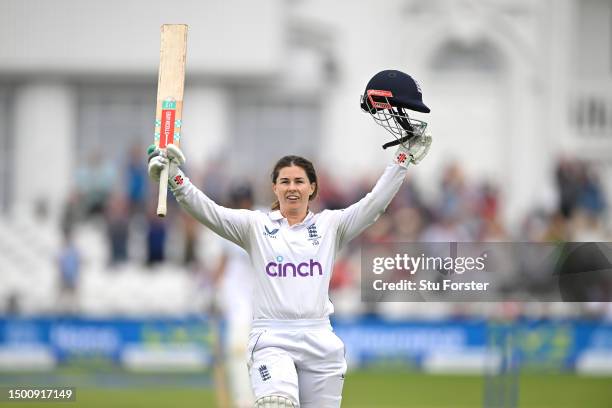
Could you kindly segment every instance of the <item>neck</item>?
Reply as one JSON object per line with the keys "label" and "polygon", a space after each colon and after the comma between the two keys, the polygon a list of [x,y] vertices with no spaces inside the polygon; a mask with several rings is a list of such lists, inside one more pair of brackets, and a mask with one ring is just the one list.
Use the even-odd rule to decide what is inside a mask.
{"label": "neck", "polygon": [[306,209],[301,211],[296,209],[294,210],[281,210],[281,214],[287,219],[289,225],[291,226],[295,224],[297,224],[301,222],[305,219],[308,212],[308,210]]}

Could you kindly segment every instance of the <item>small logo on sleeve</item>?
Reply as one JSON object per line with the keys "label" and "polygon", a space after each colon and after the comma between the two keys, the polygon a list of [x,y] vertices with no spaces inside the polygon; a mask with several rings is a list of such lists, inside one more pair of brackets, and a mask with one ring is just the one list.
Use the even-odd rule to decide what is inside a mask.
{"label": "small logo on sleeve", "polygon": [[400,152],[402,153],[399,153],[397,157],[396,156],[397,163],[402,164],[406,161],[407,157],[407,156],[404,152]]}
{"label": "small logo on sleeve", "polygon": [[261,365],[258,369],[259,372],[263,382],[271,379],[271,376],[268,370],[266,365]]}
{"label": "small logo on sleeve", "polygon": [[183,177],[180,175],[176,175],[174,178],[175,183],[180,186],[181,185],[183,185],[184,181]]}

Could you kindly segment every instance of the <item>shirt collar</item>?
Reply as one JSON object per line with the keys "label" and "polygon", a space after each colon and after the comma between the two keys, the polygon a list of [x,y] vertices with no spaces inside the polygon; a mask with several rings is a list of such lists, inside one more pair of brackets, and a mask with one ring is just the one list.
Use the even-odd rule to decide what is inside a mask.
{"label": "shirt collar", "polygon": [[281,213],[280,210],[276,210],[268,213],[269,217],[272,221],[279,221],[284,218]]}
{"label": "shirt collar", "polygon": [[[281,214],[280,210],[276,210],[268,213],[269,217],[272,221],[280,221],[286,218]],[[301,223],[301,224],[305,224],[315,215],[309,210],[306,217],[305,218]],[[299,224],[294,224],[297,225],[301,225]]]}

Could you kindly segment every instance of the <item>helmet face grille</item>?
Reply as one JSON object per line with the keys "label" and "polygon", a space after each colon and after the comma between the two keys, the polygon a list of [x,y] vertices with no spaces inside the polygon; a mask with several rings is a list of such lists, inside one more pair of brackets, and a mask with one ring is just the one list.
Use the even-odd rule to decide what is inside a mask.
{"label": "helmet face grille", "polygon": [[[368,111],[375,122],[384,128],[393,135],[396,140],[401,144],[408,147],[408,141],[414,137],[423,135],[427,126],[426,122],[411,118],[403,108],[393,105],[389,100],[387,96],[377,95],[377,99],[384,98],[384,102],[379,100],[374,107],[369,102],[371,98],[370,92],[362,97],[362,106],[367,106]],[[380,104],[381,108],[376,107]]]}

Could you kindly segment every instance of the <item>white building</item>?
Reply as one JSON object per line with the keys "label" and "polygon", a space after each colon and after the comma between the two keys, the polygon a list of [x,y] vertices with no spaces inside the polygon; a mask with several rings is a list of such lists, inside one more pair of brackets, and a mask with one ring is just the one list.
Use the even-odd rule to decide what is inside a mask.
{"label": "white building", "polygon": [[340,1],[300,0],[150,1],[3,0],[0,5],[0,204],[3,214],[31,213],[37,200],[47,201],[56,217],[74,182],[76,169],[95,151],[118,162],[134,142],[146,147],[152,139],[160,24],[179,21],[190,25],[183,144],[194,173],[218,156],[231,174],[250,173],[253,181],[265,185],[270,167],[280,155],[295,153],[314,158],[316,164],[330,169],[338,179],[377,178],[390,153],[379,149],[386,136],[358,107],[358,99],[371,75],[382,69],[396,68],[414,75],[422,84],[425,102],[433,109],[427,119],[435,141],[431,154],[415,172],[416,180],[429,192],[447,161],[457,159],[472,178],[493,180],[501,186],[506,220],[513,224],[533,205],[554,206],[553,165],[561,152],[570,152],[601,166],[608,191],[612,191],[612,2],[608,0],[532,0]]}

